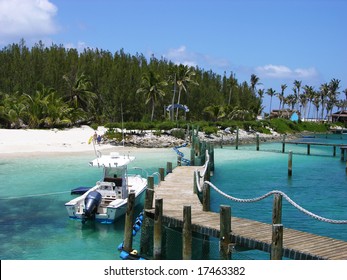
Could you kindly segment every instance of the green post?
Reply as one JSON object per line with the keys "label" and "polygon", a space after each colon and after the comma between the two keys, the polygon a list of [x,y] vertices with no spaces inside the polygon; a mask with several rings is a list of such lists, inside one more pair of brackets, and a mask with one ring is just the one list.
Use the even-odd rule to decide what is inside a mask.
{"label": "green post", "polygon": [[259,151],[259,135],[257,132],[256,139],[256,150]]}
{"label": "green post", "polygon": [[288,176],[291,177],[292,175],[292,151],[289,151],[288,158]]}
{"label": "green post", "polygon": [[286,135],[283,135],[282,146],[282,153],[286,152],[285,151],[285,143]]}

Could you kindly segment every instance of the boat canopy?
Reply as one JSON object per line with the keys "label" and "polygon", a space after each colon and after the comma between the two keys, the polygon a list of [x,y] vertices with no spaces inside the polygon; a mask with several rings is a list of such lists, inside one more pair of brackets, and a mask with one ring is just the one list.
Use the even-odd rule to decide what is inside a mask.
{"label": "boat canopy", "polygon": [[103,155],[89,162],[89,165],[93,167],[102,167],[102,168],[106,167],[115,168],[125,166],[127,165],[134,160],[136,160],[134,156],[125,155],[121,155],[117,152],[113,152],[108,155]]}

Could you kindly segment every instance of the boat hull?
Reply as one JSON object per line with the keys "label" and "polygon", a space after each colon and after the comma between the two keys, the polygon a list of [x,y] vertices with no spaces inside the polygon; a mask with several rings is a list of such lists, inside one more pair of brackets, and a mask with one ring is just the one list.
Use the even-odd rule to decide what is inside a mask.
{"label": "boat hull", "polygon": [[[97,222],[105,224],[112,224],[118,219],[125,215],[127,208],[127,198],[125,199],[115,199],[107,205],[101,203],[93,218]],[[84,194],[72,200],[65,204],[65,205],[69,218],[73,220],[84,220],[84,209],[85,207],[84,202],[89,193],[100,189],[100,186],[97,185]],[[145,192],[147,185],[147,180],[137,178],[138,187],[134,190],[135,194],[135,207],[141,204],[143,200],[143,196]],[[109,198],[109,194],[107,197],[103,196],[103,200]]]}

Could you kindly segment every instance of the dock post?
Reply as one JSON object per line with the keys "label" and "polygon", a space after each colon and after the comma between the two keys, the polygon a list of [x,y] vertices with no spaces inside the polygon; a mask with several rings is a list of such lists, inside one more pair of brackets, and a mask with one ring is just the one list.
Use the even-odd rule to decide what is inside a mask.
{"label": "dock post", "polygon": [[239,140],[239,129],[237,126],[236,135],[236,147],[235,145],[236,150],[238,150]]}
{"label": "dock post", "polygon": [[172,162],[167,162],[167,173],[166,171],[167,174],[172,173]]}
{"label": "dock post", "polygon": [[285,143],[286,135],[283,135],[282,146],[282,153],[286,152],[285,151]]}
{"label": "dock post", "polygon": [[193,193],[196,194],[198,193],[198,185],[197,187],[198,183],[197,180],[197,176],[199,176],[199,171],[195,170],[197,171],[194,171],[193,186]]}
{"label": "dock post", "polygon": [[291,178],[292,174],[292,151],[289,151],[288,158],[288,176],[290,176]]}
{"label": "dock post", "polygon": [[215,169],[214,160],[214,146],[215,145],[211,144],[210,143],[209,152],[211,167],[211,172],[213,173]]}
{"label": "dock post", "polygon": [[203,185],[203,211],[210,211],[210,188],[209,184],[205,183]]}
{"label": "dock post", "polygon": [[[150,235],[151,235],[149,231],[151,223],[146,211],[144,211],[144,218],[143,223],[141,228],[140,249],[140,254],[142,255],[147,254],[150,250],[151,246],[150,239]],[[147,182],[148,186],[146,190],[145,195],[144,210],[148,210],[153,208],[154,190],[154,177],[150,175],[147,179]]]}
{"label": "dock post", "polygon": [[307,144],[307,155],[310,155],[310,144]]}
{"label": "dock post", "polygon": [[210,181],[211,169],[211,162],[208,162],[206,171],[204,175],[204,181]]}
{"label": "dock post", "polygon": [[130,252],[132,251],[133,233],[133,221],[135,205],[135,193],[129,193],[127,207],[125,221],[124,238],[124,242],[123,247],[126,252]]}
{"label": "dock post", "polygon": [[178,155],[177,158],[177,166],[181,166],[182,164],[182,157]]}
{"label": "dock post", "polygon": [[282,259],[283,243],[283,225],[281,224],[273,224],[272,227],[272,234],[271,253],[271,260],[280,260]]}
{"label": "dock post", "polygon": [[281,260],[282,258],[283,242],[283,235],[282,214],[282,195],[280,194],[276,194],[275,193],[273,202],[272,221],[272,239],[271,250],[271,254],[270,256],[271,260]]}
{"label": "dock post", "polygon": [[155,200],[155,205],[154,226],[154,232],[153,236],[154,240],[153,251],[153,256],[154,260],[158,260],[162,259],[162,224],[163,204],[163,199],[161,198]]}
{"label": "dock post", "polygon": [[230,237],[231,229],[231,206],[221,205],[220,208],[220,235],[219,239],[220,243],[220,259],[223,260],[230,260],[231,258],[231,235]]}
{"label": "dock post", "polygon": [[164,168],[159,168],[160,180],[160,181],[164,181],[165,179],[165,174],[164,176],[165,172]]}
{"label": "dock post", "polygon": [[190,149],[190,165],[193,166],[195,165],[194,161],[195,157],[195,151],[193,147]]}
{"label": "dock post", "polygon": [[273,205],[272,218],[272,223],[275,224],[281,224],[282,222],[282,195],[280,194],[275,194],[274,197]]}
{"label": "dock post", "polygon": [[153,204],[154,192],[154,177],[152,176],[148,176],[147,181],[147,185],[145,201],[144,206],[145,209],[152,209]]}
{"label": "dock post", "polygon": [[183,211],[183,239],[182,250],[183,254],[182,259],[185,260],[191,260],[192,256],[192,233],[191,214],[191,206],[184,206]]}
{"label": "dock post", "polygon": [[256,150],[259,151],[259,135],[257,132],[256,139]]}
{"label": "dock post", "polygon": [[333,149],[333,157],[337,156],[336,155],[336,146],[334,144]]}

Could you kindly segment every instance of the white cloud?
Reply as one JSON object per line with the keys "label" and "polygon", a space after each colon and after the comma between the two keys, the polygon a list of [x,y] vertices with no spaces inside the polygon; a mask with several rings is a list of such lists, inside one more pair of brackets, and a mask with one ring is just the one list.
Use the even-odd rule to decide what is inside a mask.
{"label": "white cloud", "polygon": [[180,46],[179,48],[173,49],[169,49],[167,53],[163,56],[166,58],[176,64],[181,64],[189,66],[197,66],[198,64],[197,60],[197,56],[196,54],[192,52],[188,52],[186,46]]}
{"label": "white cloud", "polygon": [[289,67],[281,65],[276,65],[268,64],[268,65],[256,67],[255,70],[257,74],[258,75],[265,78],[273,78],[284,79],[288,78],[293,79],[309,79],[314,78],[318,76],[318,73],[316,69],[312,67],[306,69],[300,68],[294,69],[290,69]]}
{"label": "white cloud", "polygon": [[217,58],[207,55],[196,52],[189,51],[185,46],[181,46],[177,48],[172,48],[168,50],[166,54],[162,55],[166,58],[176,64],[181,64],[189,66],[198,66],[201,68],[212,68],[210,69],[219,68],[224,68],[229,66],[229,62],[226,60]]}
{"label": "white cloud", "polygon": [[57,12],[57,7],[48,0],[0,0],[0,37],[9,39],[13,38],[24,37],[22,38],[41,35],[47,35],[57,33],[58,27],[54,21],[54,17]]}
{"label": "white cloud", "polygon": [[82,41],[78,41],[77,44],[77,45],[73,43],[66,43],[64,44],[65,48],[70,49],[77,49],[78,52],[83,52],[85,48],[86,50],[88,47],[86,43]]}

